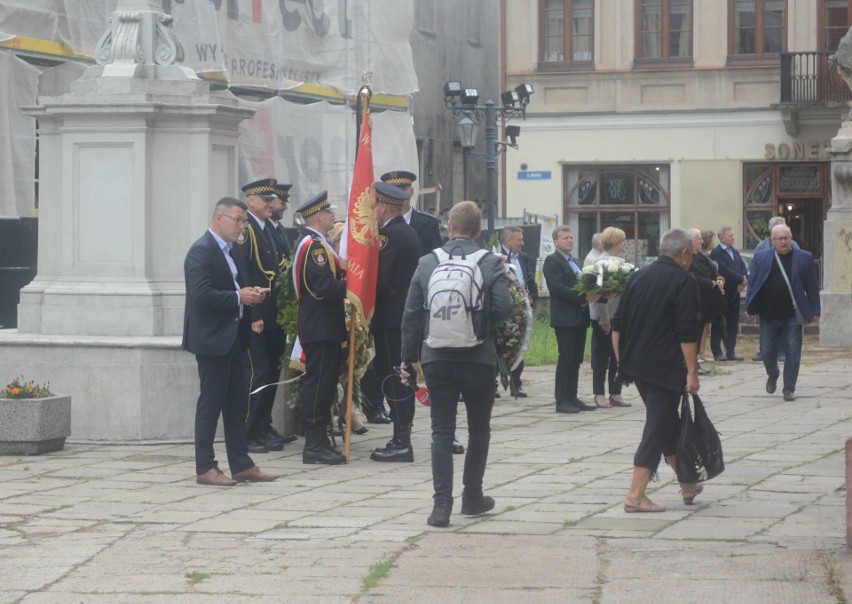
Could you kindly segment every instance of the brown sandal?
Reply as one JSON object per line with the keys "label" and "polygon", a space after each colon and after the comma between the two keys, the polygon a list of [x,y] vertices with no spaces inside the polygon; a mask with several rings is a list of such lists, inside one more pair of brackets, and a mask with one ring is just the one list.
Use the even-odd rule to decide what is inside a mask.
{"label": "brown sandal", "polygon": [[610,405],[613,407],[630,407],[633,405],[623,400],[619,401],[614,399],[614,395],[610,395],[609,398]]}
{"label": "brown sandal", "polygon": [[604,395],[594,395],[594,402],[598,408],[611,408],[612,406],[611,402],[608,402]]}
{"label": "brown sandal", "polygon": [[692,487],[688,488],[683,488],[680,492],[682,496],[683,503],[687,505],[692,505],[696,495],[697,495],[703,492],[703,485],[697,484]]}
{"label": "brown sandal", "polygon": [[[639,499],[633,499],[626,496],[624,504],[624,511],[628,513],[653,513],[666,511],[666,508],[653,503],[648,497],[643,497]],[[647,504],[645,507],[642,506],[643,502]]]}

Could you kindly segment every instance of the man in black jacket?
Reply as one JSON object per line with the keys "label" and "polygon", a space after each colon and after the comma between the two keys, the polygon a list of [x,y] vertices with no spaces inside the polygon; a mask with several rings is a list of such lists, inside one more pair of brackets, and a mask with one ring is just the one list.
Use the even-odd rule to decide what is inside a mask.
{"label": "man in black jacket", "polygon": [[[190,247],[184,263],[186,294],[186,301],[182,347],[196,356],[200,380],[200,394],[197,404],[195,420],[196,483],[217,486],[232,486],[241,481],[270,481],[277,477],[261,471],[248,455],[244,422],[248,397],[248,382],[244,362],[244,350],[249,346],[250,320],[249,308],[263,302],[269,294],[269,289],[248,286],[245,280],[246,268],[230,253],[247,221],[246,205],[237,199],[225,197],[216,204],[210,229]],[[226,450],[232,478],[228,479],[219,468],[215,458],[213,444],[220,413],[223,418]]]}
{"label": "man in black jacket", "polygon": [[416,179],[416,175],[407,171],[393,171],[381,175],[381,181],[397,186],[407,194],[407,199],[401,212],[405,220],[414,230],[421,242],[421,255],[425,255],[444,244],[440,232],[440,220],[428,214],[419,211],[412,207],[411,200],[415,194],[413,184]]}
{"label": "man in black jacket", "polygon": [[578,398],[579,371],[584,355],[587,330],[590,323],[588,303],[596,301],[600,296],[582,296],[572,289],[577,281],[577,273],[582,269],[572,255],[574,239],[570,227],[562,224],[554,230],[552,235],[556,251],[545,258],[542,270],[550,295],[550,324],[555,330],[558,349],[558,357],[555,380],[556,413],[574,413],[597,410],[596,406],[586,404]]}
{"label": "man in black jacket", "polygon": [[[619,363],[619,377],[634,382],[646,408],[646,423],[634,459],[631,484],[623,505],[625,512],[663,512],[666,508],[655,504],[645,496],[645,490],[663,455],[672,469],[676,467],[676,443],[679,424],[678,406],[682,392],[697,393],[700,388],[697,357],[699,293],[696,281],[688,271],[692,262],[693,239],[682,229],[671,229],[661,236],[658,260],[630,276],[612,323],[613,344]],[[700,485],[680,483],[683,502],[689,505],[702,489]]]}
{"label": "man in black jacket", "polygon": [[[719,245],[710,252],[710,257],[717,262],[719,273],[725,280],[725,298],[727,304],[724,311],[714,320],[711,329],[711,350],[716,361],[740,361],[744,358],[736,354],[735,350],[737,339],[740,310],[741,293],[748,283],[747,270],[739,252],[733,248],[735,238],[733,227],[724,226],[718,231]],[[721,346],[723,339],[727,355],[723,355]]]}
{"label": "man in black jacket", "polygon": [[395,434],[385,448],[374,450],[370,456],[373,461],[384,462],[413,462],[413,450],[411,444],[411,432],[415,409],[414,396],[408,387],[403,386],[394,371],[400,365],[402,318],[409,286],[420,256],[420,243],[415,232],[402,217],[403,204],[408,198],[406,193],[396,186],[381,182],[375,183],[377,221],[380,226],[379,232],[380,246],[376,290],[376,302],[370,328],[375,340],[376,356],[374,360],[374,371],[382,392],[388,397]]}
{"label": "man in black jacket", "polygon": [[[464,466],[461,514],[477,516],[494,508],[494,498],[483,495],[483,481],[490,441],[490,421],[494,398],[494,381],[496,370],[496,351],[493,327],[511,315],[512,301],[506,278],[506,267],[496,254],[486,254],[479,263],[483,279],[486,337],[482,343],[468,348],[431,347],[424,340],[424,332],[432,316],[427,310],[430,279],[439,262],[434,253],[421,257],[410,286],[402,323],[402,371],[407,384],[416,381],[413,364],[421,360],[431,403],[432,443],[433,509],[426,523],[436,527],[448,527],[453,504],[453,458],[452,445],[455,432],[459,393],[463,395],[468,418],[469,444]],[[476,254],[481,248],[474,242],[480,233],[482,214],[474,202],[463,201],[453,207],[449,215],[450,241],[442,247],[446,253]]]}

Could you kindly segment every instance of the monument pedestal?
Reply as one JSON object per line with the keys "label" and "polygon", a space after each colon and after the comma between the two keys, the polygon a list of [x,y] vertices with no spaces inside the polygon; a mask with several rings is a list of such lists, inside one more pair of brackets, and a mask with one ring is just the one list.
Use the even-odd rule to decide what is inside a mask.
{"label": "monument pedestal", "polygon": [[849,348],[852,341],[852,122],[848,119],[843,122],[837,135],[831,142],[832,205],[824,224],[824,261],[823,288],[820,295],[821,307],[820,346]]}
{"label": "monument pedestal", "polygon": [[96,50],[98,65],[90,67],[66,95],[39,99],[39,105],[26,111],[38,120],[40,138],[39,239],[37,278],[20,293],[18,331],[0,332],[0,365],[39,382],[50,380],[52,387],[73,397],[72,439],[126,439],[193,438],[198,379],[195,357],[180,349],[184,310],[184,257],[190,245],[207,230],[217,199],[238,193],[238,124],[254,112],[239,107],[235,97],[210,92],[207,84],[176,63],[183,52],[170,30],[171,17],[163,14],[151,0],[122,0]]}

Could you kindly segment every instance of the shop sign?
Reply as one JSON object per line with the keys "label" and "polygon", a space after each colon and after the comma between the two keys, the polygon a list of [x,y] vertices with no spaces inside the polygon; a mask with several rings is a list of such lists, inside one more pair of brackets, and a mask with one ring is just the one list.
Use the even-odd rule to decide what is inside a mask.
{"label": "shop sign", "polygon": [[826,142],[821,142],[810,141],[806,142],[782,143],[777,145],[770,143],[765,143],[765,153],[764,158],[767,160],[783,160],[802,161],[825,160],[829,159],[829,155],[830,141]]}

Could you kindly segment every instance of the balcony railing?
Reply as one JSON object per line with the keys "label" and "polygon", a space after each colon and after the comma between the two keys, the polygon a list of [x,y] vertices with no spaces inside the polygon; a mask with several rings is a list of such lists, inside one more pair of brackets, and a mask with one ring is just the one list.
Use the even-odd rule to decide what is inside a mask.
{"label": "balcony railing", "polygon": [[852,99],[852,93],[839,74],[836,65],[829,61],[829,56],[833,53],[813,51],[809,52],[789,52],[780,54],[781,64],[780,93],[781,103],[815,103],[835,101],[846,101]]}

